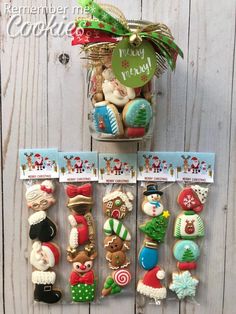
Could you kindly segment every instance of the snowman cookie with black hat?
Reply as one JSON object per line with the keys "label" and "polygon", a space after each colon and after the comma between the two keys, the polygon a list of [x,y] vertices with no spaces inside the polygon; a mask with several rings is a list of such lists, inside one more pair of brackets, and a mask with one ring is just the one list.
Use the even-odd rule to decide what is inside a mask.
{"label": "snowman cookie with black hat", "polygon": [[143,192],[144,198],[144,199],[142,203],[142,209],[145,214],[149,216],[154,217],[160,215],[163,211],[164,209],[162,204],[160,203],[161,197],[163,194],[163,192],[159,191],[157,185],[151,184],[147,186],[147,190]]}

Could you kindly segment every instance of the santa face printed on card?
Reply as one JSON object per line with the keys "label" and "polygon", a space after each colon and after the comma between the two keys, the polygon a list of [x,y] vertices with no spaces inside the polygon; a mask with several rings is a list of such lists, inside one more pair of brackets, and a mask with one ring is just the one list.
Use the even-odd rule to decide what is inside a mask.
{"label": "santa face printed on card", "polygon": [[164,209],[162,204],[160,203],[162,192],[160,191],[158,191],[158,187],[155,185],[151,184],[147,186],[147,190],[143,192],[144,196],[144,199],[142,204],[142,208],[143,212],[149,216],[154,217],[158,216],[162,213]]}
{"label": "santa face printed on card", "polygon": [[159,172],[161,167],[161,162],[159,158],[157,157],[159,156],[154,156],[153,158],[153,162],[152,166],[153,172]]}
{"label": "santa face printed on card", "polygon": [[42,156],[38,153],[34,155],[35,161],[35,169],[38,170],[42,170],[43,168],[43,160]]}

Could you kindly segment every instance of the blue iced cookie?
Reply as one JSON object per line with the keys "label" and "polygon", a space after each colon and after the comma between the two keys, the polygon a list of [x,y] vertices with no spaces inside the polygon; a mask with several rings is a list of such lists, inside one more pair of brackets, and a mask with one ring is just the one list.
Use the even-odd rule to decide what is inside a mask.
{"label": "blue iced cookie", "polygon": [[188,240],[181,240],[177,241],[173,248],[173,252],[174,256],[177,261],[177,267],[181,270],[191,270],[196,269],[197,265],[197,263],[196,262],[200,255],[200,251],[198,246],[194,241]]}
{"label": "blue iced cookie", "polygon": [[107,101],[103,101],[95,104],[94,112],[93,113],[93,117],[94,125],[96,132],[108,134],[116,136],[120,136],[124,134],[123,126],[120,115],[116,107],[108,102]]}
{"label": "blue iced cookie", "polygon": [[126,127],[137,128],[144,128],[148,127],[149,124],[152,117],[152,109],[151,105],[146,99],[142,98],[136,98],[136,99],[129,101],[125,106],[122,113],[123,121]]}

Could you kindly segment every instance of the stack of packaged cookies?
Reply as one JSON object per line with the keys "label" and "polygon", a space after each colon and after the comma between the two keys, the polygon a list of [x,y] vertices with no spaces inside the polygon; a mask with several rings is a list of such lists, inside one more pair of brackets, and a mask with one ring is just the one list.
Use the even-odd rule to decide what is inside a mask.
{"label": "stack of packaged cookies", "polygon": [[200,238],[204,236],[204,224],[202,219],[199,214],[202,211],[208,195],[208,188],[205,188],[198,185],[191,185],[183,188],[178,197],[177,202],[183,211],[176,217],[174,228],[174,237],[178,239],[173,248],[173,254],[177,262],[177,267],[180,271],[172,273],[172,281],[169,286],[170,290],[174,291],[179,299],[183,299],[186,297],[194,297],[196,293],[196,289],[200,281],[190,273],[197,268],[197,260],[200,255],[200,251],[199,246],[196,242],[197,238]]}
{"label": "stack of packaged cookies", "polygon": [[103,229],[105,235],[104,242],[105,255],[108,265],[112,272],[106,278],[102,291],[102,297],[119,293],[131,282],[131,273],[129,267],[131,263],[127,255],[128,251],[130,250],[131,234],[123,222],[123,219],[132,211],[133,207],[132,202],[134,198],[131,192],[125,192],[120,190],[116,190],[103,196],[103,210],[104,214],[107,218],[104,224]]}
{"label": "stack of packaged cookies", "polygon": [[141,294],[152,299],[157,303],[161,300],[166,298],[167,292],[166,288],[161,282],[165,277],[165,271],[158,264],[158,246],[165,241],[164,240],[168,225],[168,220],[170,215],[168,210],[164,210],[164,208],[161,202],[161,197],[163,194],[163,192],[159,190],[157,185],[153,184],[149,184],[143,194],[144,198],[142,204],[142,210],[144,214],[152,218],[139,226],[139,229],[143,232],[145,236],[143,246],[140,251],[139,256],[139,264],[146,272],[144,275],[143,279],[140,279],[137,286],[137,291]]}
{"label": "stack of packaged cookies", "polygon": [[93,200],[92,185],[89,183],[81,185],[66,185],[66,193],[68,197],[68,201],[67,206],[70,211],[68,218],[71,228],[69,238],[69,245],[67,249],[67,261],[72,264],[72,271],[69,279],[72,302],[90,302],[94,300],[96,291],[96,278],[93,269],[94,261],[97,255],[95,243],[95,226],[93,217],[91,212],[92,210]]}
{"label": "stack of packaged cookies", "polygon": [[32,273],[32,281],[35,286],[34,293],[34,300],[40,302],[44,302],[49,304],[58,302],[61,298],[62,295],[60,290],[53,288],[53,286],[56,280],[56,274],[52,269],[59,263],[60,255],[60,249],[56,243],[52,242],[57,232],[57,228],[54,222],[47,216],[46,212],[50,207],[54,205],[56,201],[54,195],[55,187],[52,180],[45,180],[28,186],[25,196],[28,208],[35,212],[29,216],[28,221],[30,226],[29,235],[30,239],[34,241],[32,245],[32,249],[30,255],[30,263],[35,269]]}

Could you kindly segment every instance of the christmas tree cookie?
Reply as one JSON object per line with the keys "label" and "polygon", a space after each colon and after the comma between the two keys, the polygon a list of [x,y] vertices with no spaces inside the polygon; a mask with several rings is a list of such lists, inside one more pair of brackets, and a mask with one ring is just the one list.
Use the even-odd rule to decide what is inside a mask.
{"label": "christmas tree cookie", "polygon": [[178,238],[187,239],[195,239],[198,237],[203,237],[204,235],[204,224],[200,216],[193,211],[185,211],[183,212],[177,216],[175,223],[174,230],[174,237]]}
{"label": "christmas tree cookie", "polygon": [[197,266],[196,261],[199,257],[200,255],[200,251],[198,245],[194,242],[190,240],[180,240],[178,241],[177,241],[173,248],[173,253],[175,258],[178,262],[177,263],[177,267],[181,270],[187,270],[196,269]]}

